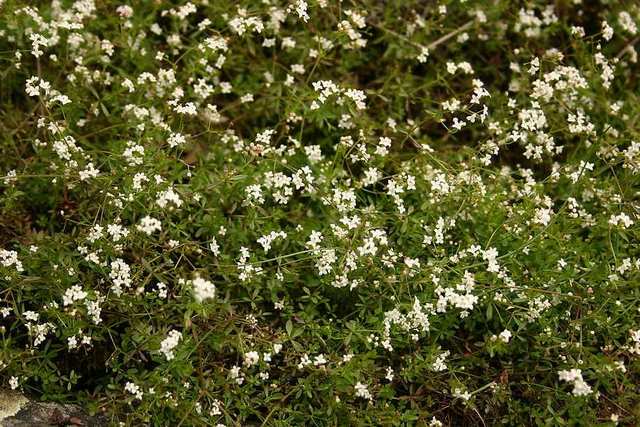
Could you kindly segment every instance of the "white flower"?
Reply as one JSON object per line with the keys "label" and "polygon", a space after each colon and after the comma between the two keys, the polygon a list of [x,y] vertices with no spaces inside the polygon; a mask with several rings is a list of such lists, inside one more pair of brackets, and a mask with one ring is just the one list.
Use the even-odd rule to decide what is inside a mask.
{"label": "white flower", "polygon": [[603,21],[601,26],[602,30],[602,35],[605,40],[608,41],[612,39],[614,32],[613,28],[605,21]]}
{"label": "white flower", "polygon": [[459,398],[465,401],[465,402],[469,400],[472,396],[472,394],[468,391],[464,391],[460,388],[456,388],[452,391],[452,395],[457,398]]}
{"label": "white flower", "polygon": [[130,273],[130,266],[119,257],[110,263],[111,270],[109,276],[113,282],[113,286],[112,288],[115,294],[118,296],[122,294],[122,287],[130,287],[132,283]]}
{"label": "white flower", "polygon": [[559,377],[560,381],[573,382],[574,388],[571,393],[576,396],[584,396],[590,394],[592,391],[591,387],[583,380],[582,374],[580,369],[571,369],[569,370],[563,370],[558,372]]}
{"label": "white flower", "polygon": [[621,213],[617,215],[612,215],[609,220],[609,224],[615,226],[621,226],[621,228],[625,229],[629,227],[634,224],[634,222],[628,215],[624,213]]}
{"label": "white flower", "polygon": [[309,16],[307,12],[308,5],[307,5],[306,1],[302,0],[296,0],[293,6],[289,6],[288,11],[289,13],[293,9],[294,9],[300,19],[302,19],[305,23],[309,21]]}
{"label": "white flower", "polygon": [[417,58],[420,63],[424,63],[426,62],[429,55],[429,51],[428,48],[424,47],[422,47],[420,53]]}
{"label": "white flower", "polygon": [[365,175],[362,181],[363,186],[369,186],[374,184],[379,181],[382,177],[382,175],[378,169],[374,167],[371,167],[365,171]]}
{"label": "white flower", "polygon": [[71,350],[77,348],[78,344],[77,338],[75,335],[67,338],[68,344],[68,349]]}
{"label": "white flower", "polygon": [[167,287],[164,283],[160,282],[159,281],[156,285],[158,296],[163,299],[167,297],[168,293],[167,292]]}
{"label": "white flower", "polygon": [[218,243],[215,238],[216,237],[213,237],[211,242],[210,243],[209,248],[211,251],[215,256],[219,256],[220,254],[220,248]]}
{"label": "white flower", "polygon": [[230,370],[229,373],[230,378],[235,380],[236,384],[241,385],[244,381],[244,377],[243,377],[239,367],[234,365]]}
{"label": "white flower", "polygon": [[0,264],[5,267],[15,266],[15,267],[18,272],[22,272],[24,270],[21,261],[18,260],[17,253],[16,251],[11,251],[0,249]]}
{"label": "white flower", "polygon": [[315,365],[313,366],[321,366],[325,364],[327,362],[323,354],[318,354],[320,355],[315,356],[313,364]]}
{"label": "white flower", "polygon": [[127,382],[124,387],[125,391],[129,392],[129,393],[134,395],[136,399],[141,400],[142,400],[143,392],[139,386],[132,382]]}
{"label": "white flower", "polygon": [[547,208],[538,208],[535,213],[533,221],[534,223],[546,226],[550,223],[551,219],[551,216],[553,212],[551,209]]}
{"label": "white flower", "polygon": [[432,365],[432,369],[436,372],[440,372],[446,370],[447,368],[445,361],[446,359],[450,354],[451,353],[447,350],[438,355]]}
{"label": "white flower", "polygon": [[197,109],[196,105],[192,102],[188,102],[183,105],[179,104],[178,104],[172,109],[179,114],[183,114],[191,116],[193,116],[197,115]]}
{"label": "white flower", "polygon": [[503,341],[504,343],[508,343],[509,342],[511,337],[512,337],[512,333],[508,330],[506,329],[499,334],[499,339]]}
{"label": "white flower", "polygon": [[116,8],[116,13],[122,18],[130,18],[133,14],[133,10],[130,6],[126,5],[121,5]]}
{"label": "white flower", "polygon": [[165,356],[167,360],[172,360],[175,356],[173,351],[174,349],[182,338],[182,333],[175,330],[171,330],[168,334],[167,338],[164,339],[161,343],[161,347],[159,351]]}
{"label": "white flower", "polygon": [[298,365],[297,364],[298,369],[302,369],[312,363],[308,355],[307,353],[303,354],[300,361]]}
{"label": "white flower", "polygon": [[143,232],[148,235],[150,235],[156,231],[161,231],[161,222],[158,220],[147,215],[140,220],[140,224],[138,224],[137,229]]}
{"label": "white flower", "polygon": [[251,351],[244,354],[244,364],[246,367],[250,367],[258,363],[259,361],[259,353],[255,351]]}
{"label": "white flower", "polygon": [[128,230],[124,227],[118,224],[109,224],[107,227],[107,232],[111,237],[113,242],[117,242],[124,238],[126,238],[129,234],[129,230]]}
{"label": "white flower", "polygon": [[618,14],[618,18],[620,26],[626,31],[633,35],[637,34],[637,27],[633,19],[627,11],[623,11]]}
{"label": "white flower", "polygon": [[177,146],[182,145],[186,142],[186,140],[185,136],[179,133],[171,133],[167,141],[170,147],[172,147],[172,148]]}
{"label": "white flower", "polygon": [[100,171],[93,166],[95,165],[91,162],[89,163],[88,163],[85,169],[79,172],[79,176],[81,181],[85,181],[86,179],[98,176],[98,175]]}
{"label": "white flower", "polygon": [[211,282],[198,277],[192,280],[192,284],[195,298],[197,302],[201,302],[207,299],[214,298],[216,289],[215,285]]}
{"label": "white flower", "polygon": [[71,304],[76,301],[85,299],[87,296],[87,292],[83,291],[81,286],[75,285],[66,290],[63,296],[63,306],[67,306]]}
{"label": "white flower", "polygon": [[357,382],[355,386],[355,396],[358,397],[369,400],[372,400],[372,396],[367,386],[361,383],[362,382]]}
{"label": "white flower", "polygon": [[287,235],[285,232],[279,231],[281,232],[276,232],[272,231],[270,234],[260,237],[257,241],[263,248],[265,252],[265,253],[269,251],[271,247],[272,242],[277,238],[279,238],[286,239]]}
{"label": "white flower", "polygon": [[393,368],[389,366],[388,368],[387,366],[385,378],[389,381],[393,381],[394,376],[394,372]]}
{"label": "white flower", "polygon": [[182,206],[183,202],[178,194],[172,188],[168,188],[168,189],[164,191],[159,193],[156,200],[156,204],[160,207],[165,208],[170,202],[178,208]]}

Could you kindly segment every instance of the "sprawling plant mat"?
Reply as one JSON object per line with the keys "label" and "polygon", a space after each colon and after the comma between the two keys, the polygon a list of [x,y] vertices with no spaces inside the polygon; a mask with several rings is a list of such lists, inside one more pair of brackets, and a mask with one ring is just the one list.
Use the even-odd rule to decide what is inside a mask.
{"label": "sprawling plant mat", "polygon": [[640,64],[640,6],[636,1],[339,0],[47,1],[3,0],[0,5],[0,377],[3,387],[36,399],[77,404],[119,426],[390,425],[453,426],[528,425],[636,425],[640,423]]}

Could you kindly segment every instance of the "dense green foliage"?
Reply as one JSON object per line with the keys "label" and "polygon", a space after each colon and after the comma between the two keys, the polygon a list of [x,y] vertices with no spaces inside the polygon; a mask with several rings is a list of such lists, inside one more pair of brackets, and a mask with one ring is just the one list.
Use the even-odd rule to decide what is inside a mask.
{"label": "dense green foliage", "polygon": [[632,1],[453,1],[219,0],[119,2],[90,0],[39,2],[7,0],[0,7],[0,375],[3,385],[46,400],[76,402],[120,425],[430,425],[636,425],[640,417],[640,217],[640,112],[637,52],[640,36],[640,7]]}

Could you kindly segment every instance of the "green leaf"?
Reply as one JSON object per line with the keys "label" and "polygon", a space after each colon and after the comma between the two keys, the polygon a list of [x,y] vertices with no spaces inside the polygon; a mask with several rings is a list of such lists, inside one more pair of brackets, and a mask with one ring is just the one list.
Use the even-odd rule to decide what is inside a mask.
{"label": "green leaf", "polygon": [[292,336],[292,332],[293,326],[291,319],[290,319],[286,321],[285,329],[286,331],[289,336]]}

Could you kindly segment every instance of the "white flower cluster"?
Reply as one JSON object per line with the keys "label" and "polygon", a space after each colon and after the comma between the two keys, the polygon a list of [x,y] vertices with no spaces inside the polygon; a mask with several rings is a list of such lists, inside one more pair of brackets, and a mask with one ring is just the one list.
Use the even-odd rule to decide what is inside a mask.
{"label": "white flower cluster", "polygon": [[161,342],[161,347],[159,351],[165,356],[166,360],[171,360],[175,358],[174,350],[177,346],[182,338],[182,333],[175,330],[170,330],[166,338]]}
{"label": "white flower cluster", "polygon": [[18,258],[18,255],[16,251],[10,250],[0,249],[0,264],[5,267],[15,266],[16,271],[19,272],[25,271],[24,270],[22,263]]}
{"label": "white flower cluster", "polygon": [[410,333],[411,338],[416,341],[419,339],[419,334],[423,334],[429,331],[430,325],[429,316],[435,314],[433,306],[428,303],[423,305],[416,297],[411,309],[405,315],[397,308],[385,313],[384,320],[384,330],[382,336],[382,346],[389,351],[393,350],[390,338],[392,326],[396,326],[401,330]]}
{"label": "white flower cluster", "polygon": [[147,215],[141,219],[137,227],[138,229],[148,235],[150,235],[157,231],[161,231],[161,222],[157,219],[151,217]]}
{"label": "white flower cluster", "polygon": [[142,400],[143,394],[141,387],[132,382],[126,382],[124,389],[127,392],[133,395],[138,400]]}
{"label": "white flower cluster", "polygon": [[240,247],[240,256],[236,265],[239,272],[239,279],[244,282],[249,281],[253,276],[259,275],[263,272],[262,267],[256,264],[248,262],[250,255],[249,250],[245,247]]}
{"label": "white flower cluster", "polygon": [[[173,207],[180,208],[182,206],[183,202],[179,195],[171,187],[157,194],[156,204],[160,207],[163,208],[169,207],[169,209],[173,209]],[[174,206],[168,206],[171,204]]]}
{"label": "white flower cluster", "polygon": [[52,88],[50,83],[36,76],[33,76],[26,81],[26,92],[29,96],[36,97],[41,96],[46,102],[47,106],[50,106],[56,102],[65,105],[72,103],[68,96],[62,94],[58,91]]}
{"label": "white flower cluster", "polygon": [[123,291],[123,287],[128,288],[132,285],[131,272],[130,266],[123,260],[118,258],[110,263],[111,270],[110,270],[109,276],[113,283],[112,290],[116,296],[120,296]]}
{"label": "white flower cluster", "polygon": [[559,380],[573,383],[573,387],[572,394],[576,396],[584,396],[588,395],[592,393],[592,388],[583,380],[581,369],[572,369],[568,370],[562,370],[558,372]]}
{"label": "white flower cluster", "polygon": [[33,338],[33,346],[36,347],[38,346],[46,340],[46,336],[57,329],[52,322],[37,323],[41,316],[37,313],[29,310],[22,313],[23,316],[26,320],[25,325],[28,331],[29,336]]}
{"label": "white flower cluster", "polygon": [[215,298],[216,287],[213,283],[200,277],[196,277],[196,278],[192,280],[192,285],[195,298],[197,302],[202,302],[207,299]]}
{"label": "white flower cluster", "polygon": [[366,400],[372,400],[372,395],[367,386],[361,382],[357,382],[355,386],[355,396]]}
{"label": "white flower cluster", "polygon": [[308,6],[306,1],[304,0],[295,0],[294,4],[289,6],[287,10],[290,14],[294,9],[300,19],[302,19],[305,23],[309,21],[309,16],[307,10]]}
{"label": "white flower cluster", "polygon": [[478,302],[478,297],[471,292],[474,290],[475,280],[473,274],[465,270],[462,283],[453,288],[448,287],[444,288],[440,286],[436,287],[435,292],[438,297],[436,305],[436,310],[439,312],[445,312],[449,305],[462,310],[460,314],[461,318],[467,317],[470,312]]}
{"label": "white flower cluster", "polygon": [[251,351],[244,354],[244,366],[246,367],[250,367],[257,364],[259,362],[260,358],[259,353],[256,351]]}
{"label": "white flower cluster", "polygon": [[367,39],[364,39],[360,31],[366,27],[366,17],[358,12],[351,10],[346,10],[343,12],[349,19],[342,20],[338,24],[338,30],[347,34],[349,41],[345,46],[346,49],[360,49],[365,47],[367,43]]}
{"label": "white flower cluster", "polygon": [[87,292],[83,290],[81,286],[75,285],[66,290],[63,296],[63,306],[67,306],[73,304],[74,302],[83,300],[88,296]]}
{"label": "white flower cluster", "polygon": [[236,34],[240,36],[244,35],[247,31],[252,31],[256,33],[261,33],[264,28],[264,24],[259,17],[253,16],[248,16],[246,9],[239,8],[236,16],[229,21],[229,26],[231,30]]}
{"label": "white flower cluster", "polygon": [[622,29],[632,35],[635,35],[638,31],[637,26],[635,22],[631,16],[628,11],[623,11],[618,14],[618,22]]}
{"label": "white flower cluster", "polygon": [[616,215],[612,215],[609,220],[609,224],[615,227],[620,227],[624,229],[629,227],[633,225],[635,223],[634,222],[626,213],[622,212],[622,213]]}
{"label": "white flower cluster", "polygon": [[520,9],[518,13],[518,19],[513,29],[517,32],[523,32],[525,36],[532,38],[536,38],[540,36],[544,26],[548,26],[558,21],[558,19],[554,12],[554,9],[553,5],[548,5],[542,12],[542,17],[539,17],[534,9]]}
{"label": "white flower cluster", "polygon": [[300,169],[290,176],[280,172],[266,172],[263,177],[262,184],[255,184],[251,185],[246,188],[247,202],[251,204],[261,204],[265,203],[265,198],[263,189],[269,192],[274,201],[279,204],[286,205],[294,194],[294,191],[306,191],[310,193],[314,191],[313,183],[314,177],[311,170],[307,165]]}
{"label": "white flower cluster", "polygon": [[311,110],[316,110],[320,108],[320,104],[325,104],[329,97],[335,96],[337,105],[343,105],[346,99],[350,99],[355,105],[358,110],[362,110],[366,108],[366,96],[363,91],[356,89],[346,89],[339,86],[329,80],[321,80],[312,83],[313,89],[319,94],[310,106]]}
{"label": "white flower cluster", "polygon": [[445,362],[447,357],[449,357],[450,353],[451,352],[447,350],[439,354],[435,359],[431,366],[431,369],[436,372],[440,372],[444,371],[448,368],[447,367]]}
{"label": "white flower cluster", "polygon": [[636,330],[630,328],[629,333],[631,340],[632,343],[623,347],[623,349],[624,349],[635,355],[640,356],[640,329]]}
{"label": "white flower cluster", "polygon": [[272,231],[272,232],[259,238],[257,241],[263,248],[265,253],[269,251],[274,240],[278,238],[285,239],[287,238],[287,234],[282,231],[278,232]]}

